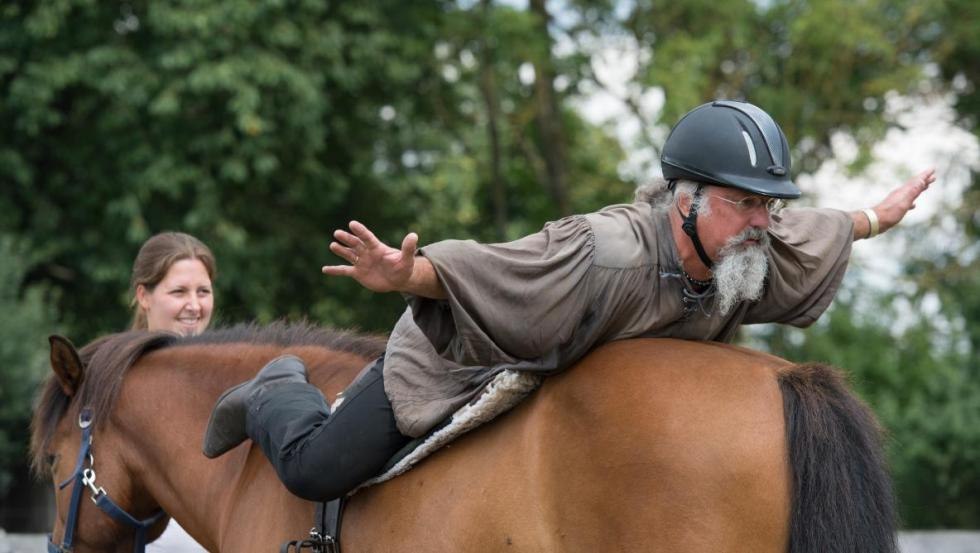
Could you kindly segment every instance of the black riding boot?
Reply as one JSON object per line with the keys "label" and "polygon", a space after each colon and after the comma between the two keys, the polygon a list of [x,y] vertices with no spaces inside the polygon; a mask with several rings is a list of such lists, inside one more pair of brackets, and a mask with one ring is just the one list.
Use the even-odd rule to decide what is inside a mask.
{"label": "black riding boot", "polygon": [[326,501],[338,498],[377,474],[388,460],[411,439],[398,432],[390,403],[384,391],[381,358],[344,391],[344,402],[332,413],[318,388],[306,383],[287,383],[269,389],[249,404],[246,420],[246,433],[262,450],[289,491],[298,496],[313,501]]}
{"label": "black riding boot", "polygon": [[307,379],[305,366],[299,358],[291,355],[283,355],[269,362],[252,379],[227,390],[218,399],[211,413],[204,437],[203,448],[204,455],[210,458],[217,457],[233,448],[248,438],[246,431],[246,412],[256,400],[269,390],[290,383],[306,383]]}

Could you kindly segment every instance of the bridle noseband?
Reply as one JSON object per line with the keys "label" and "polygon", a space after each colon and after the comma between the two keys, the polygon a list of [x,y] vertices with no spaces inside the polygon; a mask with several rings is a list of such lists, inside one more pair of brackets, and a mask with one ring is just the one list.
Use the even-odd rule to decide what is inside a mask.
{"label": "bridle noseband", "polygon": [[82,431],[81,445],[73,474],[58,486],[62,490],[70,483],[74,482],[70,504],[65,526],[63,541],[60,545],[54,543],[52,534],[48,534],[47,553],[69,553],[73,551],[73,543],[81,497],[84,488],[89,488],[92,501],[104,512],[116,520],[135,529],[134,553],[143,553],[145,550],[147,530],[167,514],[161,509],[151,517],[141,520],[135,518],[111,500],[103,487],[96,487],[96,474],[94,468],[94,457],[92,453],[92,416],[90,408],[84,408],[79,415],[78,425]]}

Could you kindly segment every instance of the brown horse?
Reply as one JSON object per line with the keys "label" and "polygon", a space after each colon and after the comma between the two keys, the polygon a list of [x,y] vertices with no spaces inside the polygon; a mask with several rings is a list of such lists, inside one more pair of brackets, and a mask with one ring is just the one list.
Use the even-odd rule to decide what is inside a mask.
{"label": "brown horse", "polygon": [[[342,527],[342,546],[347,553],[392,551],[435,552],[467,551],[870,552],[894,552],[894,507],[888,475],[882,460],[879,430],[870,412],[848,392],[836,371],[819,365],[795,365],[772,356],[728,345],[659,339],[639,339],[604,345],[566,372],[551,378],[519,407],[438,452],[406,474],[353,495]],[[126,333],[103,338],[77,353],[65,339],[51,338],[53,375],[45,385],[35,414],[32,445],[36,467],[45,467],[56,484],[71,478],[80,448],[79,414],[85,406],[93,421],[90,465],[107,495],[136,518],[149,517],[161,507],[210,551],[274,551],[285,541],[305,537],[312,523],[314,505],[288,494],[261,453],[250,441],[214,461],[199,453],[208,412],[223,389],[251,377],[265,362],[286,351],[306,361],[313,381],[332,399],[383,346],[382,340],[278,324],[270,328],[238,327],[182,339],[152,333]],[[76,551],[133,551],[134,532],[84,500],[78,511]],[[70,491],[56,489],[55,543],[61,541],[65,530]],[[168,522],[165,517],[149,525],[148,537],[153,540]]]}

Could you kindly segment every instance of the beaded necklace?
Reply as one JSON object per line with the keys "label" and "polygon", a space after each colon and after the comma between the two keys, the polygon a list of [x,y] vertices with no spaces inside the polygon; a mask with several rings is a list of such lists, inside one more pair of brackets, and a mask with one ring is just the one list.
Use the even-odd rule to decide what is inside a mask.
{"label": "beaded necklace", "polygon": [[705,288],[711,285],[713,281],[713,277],[706,280],[702,280],[693,278],[689,274],[682,270],[683,275],[687,281],[697,287]]}

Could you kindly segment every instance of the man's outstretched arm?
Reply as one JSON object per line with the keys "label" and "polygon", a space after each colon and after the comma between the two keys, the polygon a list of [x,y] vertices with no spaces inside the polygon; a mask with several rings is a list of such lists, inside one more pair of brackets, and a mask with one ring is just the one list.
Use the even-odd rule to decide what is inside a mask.
{"label": "man's outstretched arm", "polygon": [[434,299],[444,299],[448,296],[430,261],[424,257],[416,255],[418,235],[410,232],[403,240],[400,249],[393,248],[380,241],[367,227],[355,220],[349,223],[350,232],[339,230],[334,231],[334,241],[329,246],[331,251],[347,261],[351,265],[322,266],[322,272],[327,275],[351,277],[368,289],[378,292],[396,291]]}
{"label": "man's outstretched arm", "polygon": [[881,202],[871,208],[850,212],[854,225],[853,239],[857,240],[871,237],[886,231],[898,224],[904,217],[908,211],[914,208],[916,199],[936,180],[934,169],[928,169],[920,173],[889,193]]}

